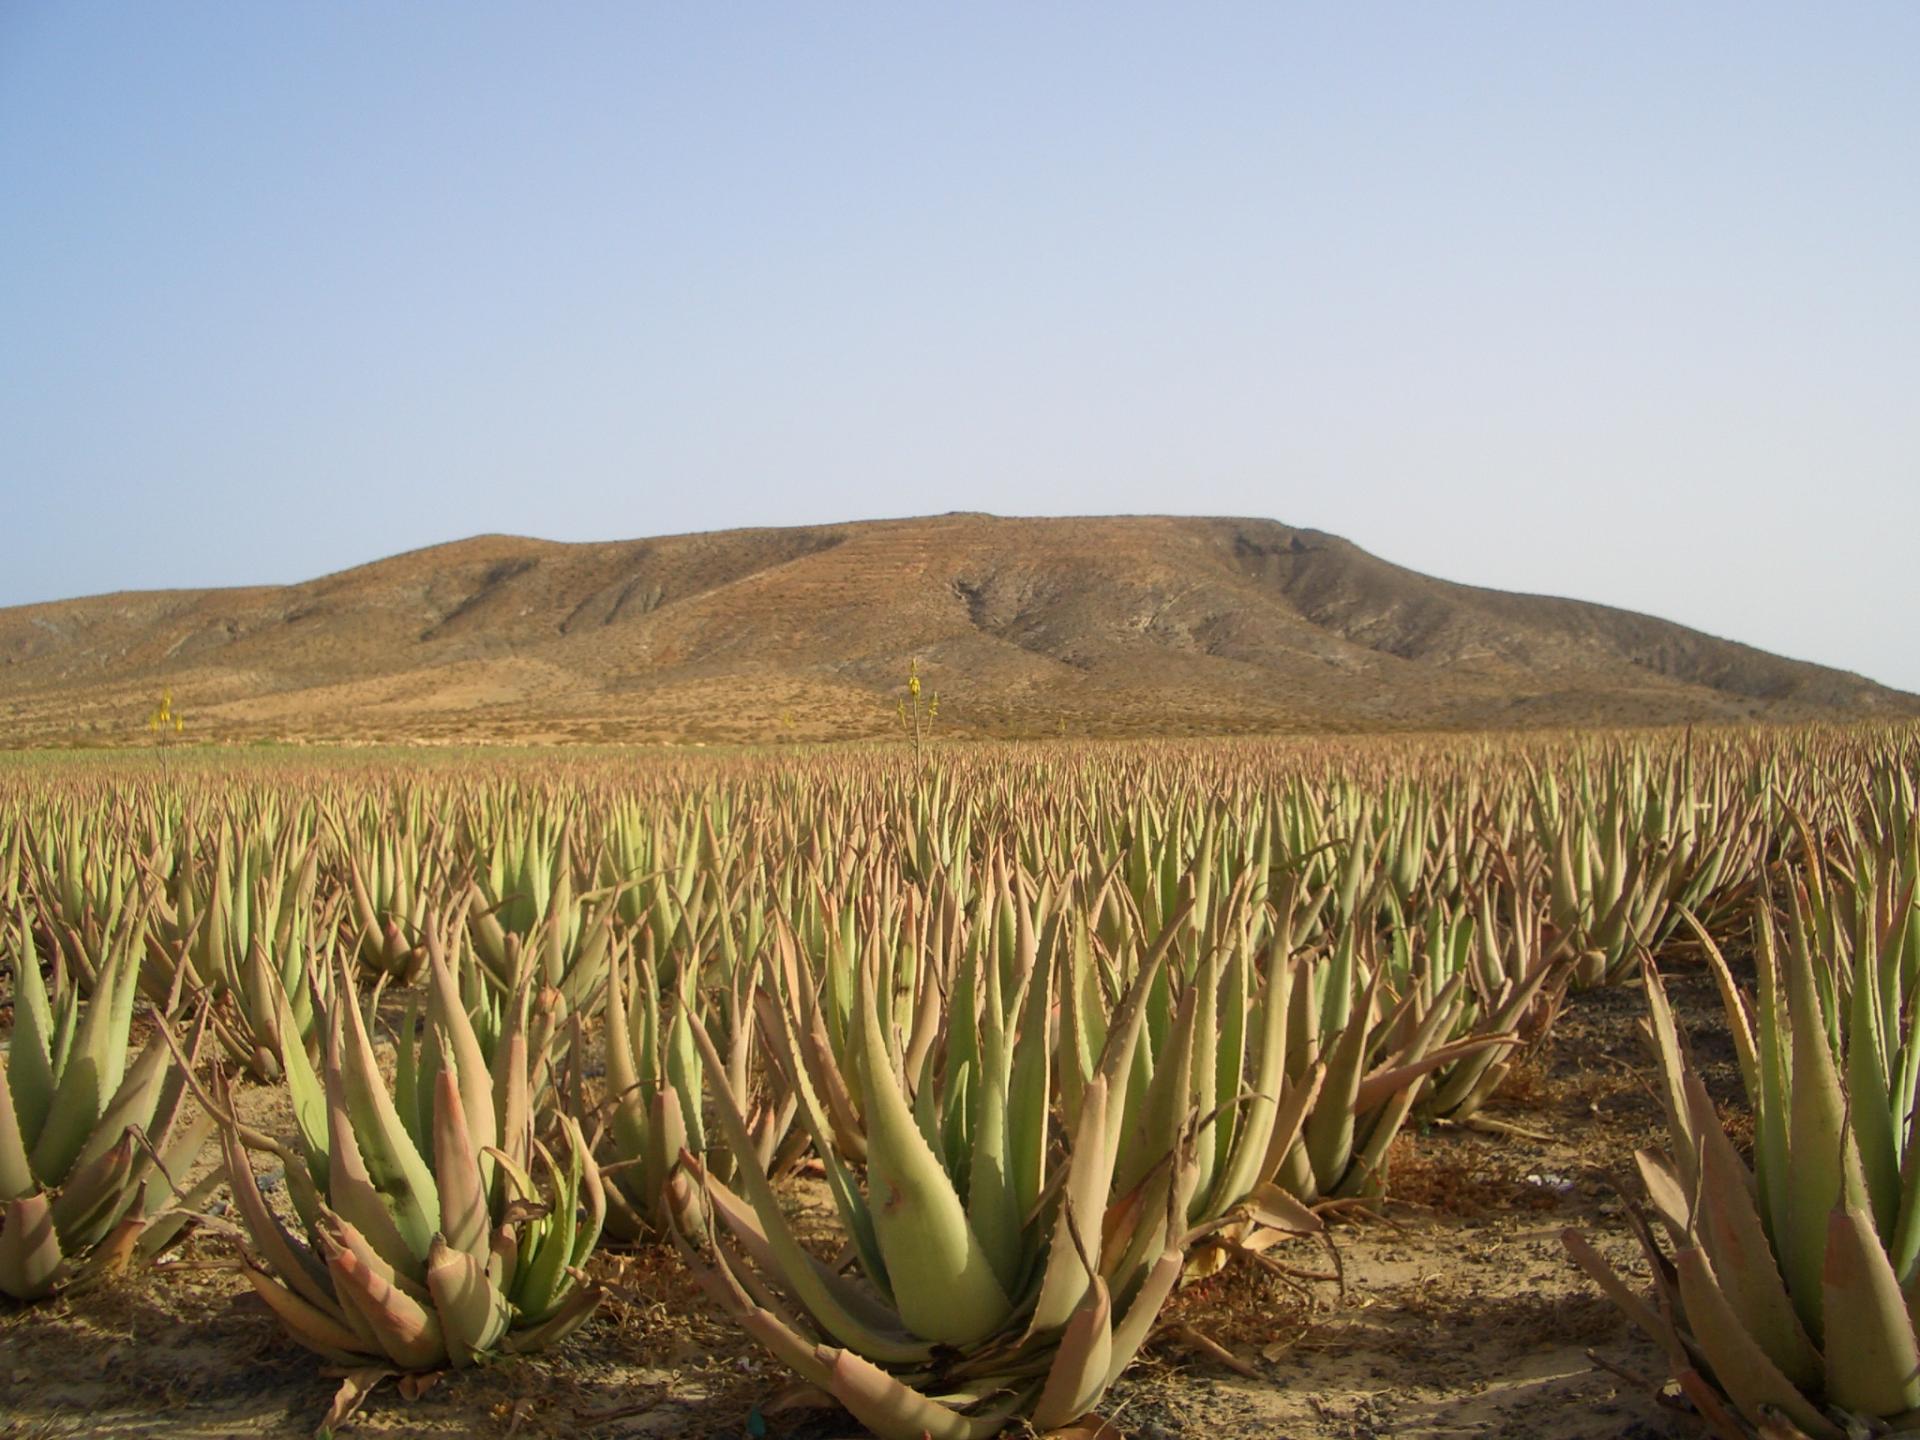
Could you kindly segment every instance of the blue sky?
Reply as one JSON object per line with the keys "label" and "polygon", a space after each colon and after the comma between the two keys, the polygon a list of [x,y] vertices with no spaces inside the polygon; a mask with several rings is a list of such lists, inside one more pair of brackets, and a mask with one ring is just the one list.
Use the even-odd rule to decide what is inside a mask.
{"label": "blue sky", "polygon": [[482,530],[581,539],[973,509],[1010,513],[1163,512],[1261,515],[1335,531],[1390,559],[1457,580],[1613,602],[1920,691],[1920,86],[1920,5],[1598,5],[343,5],[0,3],[0,605],[124,588],[289,581]]}

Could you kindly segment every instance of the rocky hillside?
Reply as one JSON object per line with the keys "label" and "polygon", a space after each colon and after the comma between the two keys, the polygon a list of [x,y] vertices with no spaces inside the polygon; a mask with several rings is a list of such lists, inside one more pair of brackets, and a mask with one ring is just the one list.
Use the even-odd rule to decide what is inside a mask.
{"label": "rocky hillside", "polygon": [[232,738],[819,739],[885,732],[912,656],[941,698],[941,727],[971,734],[1107,734],[1579,724],[1913,715],[1920,700],[1848,673],[1788,660],[1649,617],[1596,605],[1461,586],[1390,565],[1336,536],[1260,520],[1166,518],[1016,519],[965,515],[573,545],[491,535],[405,554],[294,586],[118,594],[0,610],[0,721],[15,740],[113,743],[138,738],[156,697],[168,687],[194,735]]}

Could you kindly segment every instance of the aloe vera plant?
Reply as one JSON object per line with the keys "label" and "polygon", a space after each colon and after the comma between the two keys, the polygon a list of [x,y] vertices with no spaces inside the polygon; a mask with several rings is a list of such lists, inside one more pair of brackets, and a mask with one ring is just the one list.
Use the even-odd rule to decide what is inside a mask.
{"label": "aloe vera plant", "polygon": [[497,837],[485,853],[485,867],[469,885],[465,899],[468,930],[475,953],[486,974],[504,988],[519,971],[525,956],[537,966],[537,978],[564,1003],[564,1013],[581,1012],[602,989],[613,948],[613,924],[618,915],[617,888],[582,891],[578,888],[569,824],[549,817]]}
{"label": "aloe vera plant", "polygon": [[[1424,1093],[1467,1104],[1488,1081],[1489,1069],[1518,1038],[1508,1026],[1513,1010],[1476,1011],[1470,987],[1475,975],[1464,954],[1466,931],[1450,931],[1434,919],[1425,954],[1416,966],[1404,929],[1382,941],[1352,920],[1336,929],[1329,944],[1288,961],[1279,947],[1267,960],[1269,975],[1262,997],[1248,1007],[1247,1031],[1284,1029],[1282,1078],[1291,1092],[1317,1086],[1311,1108],[1289,1146],[1276,1144],[1256,1173],[1301,1201],[1379,1194],[1386,1189],[1388,1151]],[[1290,934],[1291,883],[1283,888],[1275,934]]]}
{"label": "aloe vera plant", "polygon": [[32,893],[37,931],[50,950],[57,950],[83,986],[90,989],[108,938],[122,929],[125,918],[138,909],[140,864],[153,858],[133,835],[130,816],[101,809],[93,813],[65,804],[42,816],[37,824],[22,826],[13,845],[7,888],[15,891],[5,912],[11,915],[23,887]]}
{"label": "aloe vera plant", "polygon": [[153,886],[144,915],[149,991],[170,1010],[183,995],[208,1001],[213,1031],[230,1057],[261,1080],[278,1079],[285,1045],[308,1045],[314,1026],[313,993],[325,994],[328,972],[314,963],[316,952],[334,927],[329,905],[315,906],[319,851],[289,828],[274,841],[242,839],[224,820],[207,856],[189,851],[177,860],[170,887]]}
{"label": "aloe vera plant", "polygon": [[[1495,1042],[1466,1052],[1436,1068],[1420,1092],[1414,1111],[1423,1117],[1456,1121],[1471,1119],[1493,1096],[1511,1068],[1516,1049],[1544,1034],[1558,1011],[1571,978],[1571,962],[1550,955],[1542,937],[1542,917],[1528,887],[1507,889],[1490,876],[1483,884],[1476,909],[1452,914],[1444,903],[1436,903],[1416,930],[1392,936],[1391,982],[1397,991],[1416,990],[1429,1007],[1457,976],[1465,982],[1455,998],[1453,1016],[1435,1037],[1442,1046],[1489,1036]],[[1498,898],[1503,892],[1508,904],[1504,921],[1498,916]]]}
{"label": "aloe vera plant", "polygon": [[670,1222],[665,1206],[665,1184],[684,1152],[704,1155],[702,1062],[694,1044],[687,1004],[676,1005],[663,1038],[659,989],[653,965],[634,965],[628,955],[615,963],[610,974],[602,1037],[608,1113],[599,1132],[599,1155],[608,1162],[608,1230],[617,1239],[629,1242],[664,1235]]}
{"label": "aloe vera plant", "polygon": [[[422,938],[429,961],[424,1033],[400,1036],[393,1086],[383,1080],[359,999],[345,977],[336,978],[319,1074],[290,1049],[286,1077],[299,1134],[291,1147],[226,1117],[221,1126],[227,1178],[254,1252],[243,1261],[247,1278],[297,1341],[336,1362],[413,1371],[465,1366],[494,1351],[526,1351],[557,1343],[588,1317],[602,1297],[597,1286],[581,1281],[579,1267],[597,1242],[605,1206],[600,1173],[576,1124],[558,1116],[560,1154],[536,1135],[528,1074],[529,983],[515,986],[493,1065],[488,1067],[430,918]],[[305,1235],[297,1235],[267,1203],[247,1153],[272,1153],[284,1163],[288,1195]]]}
{"label": "aloe vera plant", "polygon": [[1701,784],[1691,756],[1683,751],[1662,768],[1637,752],[1598,771],[1582,757],[1571,774],[1572,800],[1563,804],[1551,773],[1537,778],[1532,801],[1536,832],[1549,858],[1551,915],[1563,946],[1575,957],[1574,982],[1581,986],[1618,982],[1633,973],[1639,958],[1678,931],[1683,909],[1713,920],[1736,914],[1757,872],[1764,843],[1760,796],[1735,794],[1726,776],[1710,767]]}
{"label": "aloe vera plant", "polygon": [[187,1210],[202,1200],[212,1181],[183,1196],[175,1194],[211,1131],[211,1120],[186,1104],[186,1074],[158,1035],[129,1063],[131,1017],[138,983],[137,959],[131,950],[118,951],[96,972],[92,1001],[82,1005],[78,986],[57,963],[51,990],[42,976],[27,924],[19,923],[13,991],[15,1024],[0,1070],[0,1292],[16,1300],[39,1300],[62,1287],[159,1254],[180,1232]]}
{"label": "aloe vera plant", "polygon": [[[688,1259],[712,1297],[782,1363],[838,1401],[879,1437],[987,1437],[1019,1416],[1043,1430],[1088,1412],[1138,1351],[1180,1273],[1190,1235],[1187,1213],[1197,1186],[1191,1095],[1170,1083],[1151,1106],[1127,1084],[1161,957],[1151,957],[1110,1013],[1102,1006],[1104,1040],[1096,1050],[1067,1039],[1051,1022],[1067,978],[1053,937],[1019,948],[1007,975],[976,948],[962,962],[953,1001],[924,1045],[901,1028],[876,944],[865,945],[852,967],[851,1088],[829,1049],[806,1044],[802,989],[814,983],[783,935],[764,990],[769,1040],[823,1163],[854,1273],[827,1268],[801,1247],[769,1182],[755,1166],[738,1167],[739,1194],[688,1153],[668,1183]],[[749,1153],[754,1139],[712,1039],[694,1026],[721,1128],[736,1153]],[[819,1091],[828,1080],[855,1097],[864,1185],[841,1151]],[[1154,1158],[1124,1190],[1115,1177],[1123,1145],[1138,1139]],[[1190,1053],[1198,1012],[1190,1004],[1177,1032]]]}
{"label": "aloe vera plant", "polygon": [[387,818],[371,807],[359,817],[358,829],[350,835],[335,817],[336,845],[342,853],[346,870],[345,891],[357,962],[373,973],[412,983],[424,972],[427,958],[422,936],[428,913],[445,899],[441,891],[451,885],[445,849],[437,832],[428,833],[415,804],[406,808],[411,824],[395,828],[380,823]]}
{"label": "aloe vera plant", "polygon": [[1913,867],[1901,889],[1876,893],[1838,930],[1825,930],[1819,870],[1794,898],[1788,946],[1779,945],[1771,912],[1761,908],[1756,920],[1757,987],[1752,1012],[1703,928],[1754,1117],[1753,1163],[1750,1168],[1726,1133],[1687,1053],[1658,976],[1648,967],[1648,1033],[1658,1060],[1671,1139],[1667,1150],[1637,1156],[1645,1191],[1667,1245],[1644,1223],[1638,1228],[1656,1281],[1652,1302],[1635,1293],[1577,1231],[1563,1237],[1574,1258],[1664,1350],[1678,1382],[1722,1440],[1781,1433],[1783,1424],[1821,1440],[1896,1428],[1920,1406],[1920,1353],[1912,1317],[1920,1299],[1920,1154],[1914,1145],[1920,1049],[1913,990],[1920,963],[1920,927],[1913,924]]}

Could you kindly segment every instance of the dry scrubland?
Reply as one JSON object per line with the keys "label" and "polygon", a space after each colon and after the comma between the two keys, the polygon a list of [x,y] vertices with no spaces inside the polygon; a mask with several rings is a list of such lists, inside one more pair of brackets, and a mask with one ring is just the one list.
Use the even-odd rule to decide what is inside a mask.
{"label": "dry scrubland", "polygon": [[1475,739],[978,746],[767,753],[167,753],[0,757],[0,903],[8,1044],[0,1109],[1,1436],[303,1434],[359,1405],[343,1427],[451,1435],[1450,1435],[1866,1435],[1910,1425],[1920,1394],[1910,1302],[1920,1289],[1920,1151],[1916,1151],[1920,731],[1866,727]]}
{"label": "dry scrubland", "polygon": [[495,535],[409,552],[293,586],[125,593],[0,610],[0,729],[17,743],[108,746],[138,738],[138,720],[169,685],[195,737],[214,740],[771,743],[862,740],[889,732],[903,655],[919,655],[928,688],[943,692],[942,734],[972,738],[1153,737],[1261,733],[1916,719],[1920,699],[1832,669],[1781,658],[1652,617],[1592,604],[1453,584],[1393,565],[1338,537],[1265,520],[1138,516],[1036,519],[965,515],[573,544]]}

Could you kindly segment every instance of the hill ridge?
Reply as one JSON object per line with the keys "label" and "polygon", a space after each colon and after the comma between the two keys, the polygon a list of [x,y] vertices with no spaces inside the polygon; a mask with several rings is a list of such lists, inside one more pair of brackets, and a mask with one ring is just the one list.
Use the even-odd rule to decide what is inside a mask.
{"label": "hill ridge", "polygon": [[1125,734],[1814,719],[1920,715],[1920,700],[1854,675],[1595,602],[1509,592],[1430,577],[1383,560],[1340,536],[1263,519],[1149,516],[1018,518],[957,511],[946,515],[581,542],[485,533],[386,557],[291,585],[123,592],[0,609],[0,723],[17,742],[112,742],[136,737],[153,696],[168,686],[198,734],[225,738],[826,739],[885,733],[911,656],[943,695],[942,726],[976,734]]}

